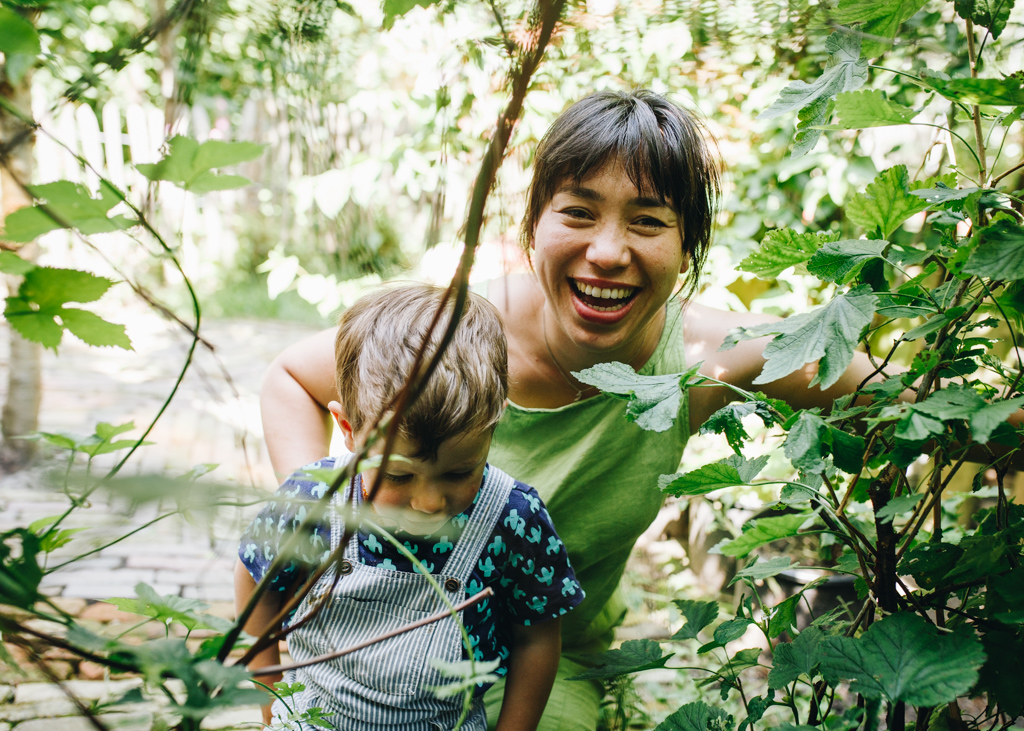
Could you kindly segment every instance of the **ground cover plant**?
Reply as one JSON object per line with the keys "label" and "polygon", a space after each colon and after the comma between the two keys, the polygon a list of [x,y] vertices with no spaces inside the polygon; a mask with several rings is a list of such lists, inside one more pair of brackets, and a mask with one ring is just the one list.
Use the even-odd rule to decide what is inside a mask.
{"label": "ground cover plant", "polygon": [[[842,2],[818,13],[828,59],[812,81],[792,81],[760,117],[793,117],[792,159],[807,155],[823,137],[875,127],[924,124],[937,128],[934,151],[911,168],[894,164],[848,201],[837,224],[821,231],[798,227],[771,230],[738,269],[771,281],[792,266],[816,280],[824,305],[776,322],[733,332],[722,348],[766,336],[765,367],[754,383],[768,383],[807,366],[817,368],[812,387],[828,388],[838,380],[859,346],[866,351],[876,371],[829,411],[797,410],[757,392],[736,391],[741,400],[716,412],[700,431],[724,435],[735,454],[697,469],[660,478],[667,495],[696,496],[758,483],[770,456],[749,457],[751,416],[771,428],[793,472],[767,480],[780,486],[775,511],[743,525],[741,534],[714,547],[719,553],[745,561],[733,581],[749,586],[733,616],[722,617],[717,601],[676,600],[683,625],[666,643],[637,639],[596,658],[597,666],[579,678],[612,678],[670,664],[674,643],[697,642],[698,654],[717,659],[716,669],[683,668],[697,676],[705,699],[684,705],[657,726],[658,731],[767,728],[807,729],[1008,728],[1024,716],[1024,613],[1024,507],[1014,502],[1005,476],[1020,461],[1021,353],[1021,244],[1024,240],[1017,172],[1024,164],[1000,157],[1024,107],[1024,87],[1018,72],[1007,74],[998,49],[1012,3],[945,3]],[[774,604],[763,603],[757,588],[763,581],[800,566],[789,554],[763,559],[764,548],[795,537],[818,536],[819,565],[854,577],[859,602],[849,612],[833,611],[797,627],[797,605],[824,577]],[[604,364],[577,374],[582,381],[629,399],[628,418],[645,429],[664,430],[672,423],[683,391],[719,382],[690,370],[677,376],[641,377],[622,364]],[[956,474],[971,473],[976,509],[964,514],[964,496],[949,489]],[[737,695],[744,711],[736,718],[718,706]]]}

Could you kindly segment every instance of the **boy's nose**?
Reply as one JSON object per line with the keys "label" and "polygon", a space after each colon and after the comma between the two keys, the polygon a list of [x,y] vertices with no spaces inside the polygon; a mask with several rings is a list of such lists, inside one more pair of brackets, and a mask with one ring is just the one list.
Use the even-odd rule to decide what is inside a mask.
{"label": "boy's nose", "polygon": [[439,490],[428,486],[414,492],[410,500],[410,507],[414,510],[427,514],[432,514],[437,513],[443,510],[445,506],[445,501],[443,493]]}

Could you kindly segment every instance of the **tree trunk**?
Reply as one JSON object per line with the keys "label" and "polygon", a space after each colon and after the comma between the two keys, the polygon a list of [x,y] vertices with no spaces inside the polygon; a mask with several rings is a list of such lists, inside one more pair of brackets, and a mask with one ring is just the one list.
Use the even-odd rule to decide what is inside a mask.
{"label": "tree trunk", "polygon": [[[0,432],[3,440],[0,444],[0,470],[9,471],[25,466],[34,454],[35,442],[15,438],[37,430],[42,388],[42,347],[38,344],[25,340],[11,328],[8,367],[8,384],[7,399],[0,417]],[[19,144],[8,152],[4,165],[0,167],[0,222],[14,211],[32,203],[31,199],[18,182],[30,183],[33,166],[34,134],[25,135]],[[9,79],[4,66],[0,66],[0,96],[29,115],[31,111],[31,70],[16,84]],[[26,128],[23,122],[0,108],[0,147],[24,134]],[[19,254],[27,260],[35,260],[38,250],[35,244],[20,247]],[[8,292],[14,294],[20,285],[21,277],[5,276]],[[0,248],[16,249],[20,246],[0,241]]]}

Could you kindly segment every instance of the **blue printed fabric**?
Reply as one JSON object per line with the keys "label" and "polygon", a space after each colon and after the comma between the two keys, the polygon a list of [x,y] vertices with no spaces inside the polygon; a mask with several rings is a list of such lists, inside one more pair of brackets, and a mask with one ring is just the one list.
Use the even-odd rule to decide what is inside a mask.
{"label": "blue printed fabric", "polygon": [[[469,577],[466,594],[473,595],[490,586],[496,596],[467,608],[463,616],[478,661],[499,660],[498,676],[506,674],[510,643],[509,624],[529,625],[539,623],[561,616],[584,600],[584,592],[577,581],[565,549],[536,490],[516,481],[491,537]],[[239,557],[255,581],[259,582],[278,553],[319,502],[328,488],[327,484],[312,478],[302,470],[334,470],[336,460],[331,456],[302,469],[286,480],[249,526],[240,540]],[[270,591],[286,591],[329,557],[332,527],[326,513],[298,538],[288,565],[271,580]],[[433,573],[440,573],[454,546],[453,541],[470,516],[475,503],[432,534],[421,537],[395,530],[392,534]],[[379,535],[361,526],[359,533],[359,559],[363,564],[412,573],[412,562]]]}

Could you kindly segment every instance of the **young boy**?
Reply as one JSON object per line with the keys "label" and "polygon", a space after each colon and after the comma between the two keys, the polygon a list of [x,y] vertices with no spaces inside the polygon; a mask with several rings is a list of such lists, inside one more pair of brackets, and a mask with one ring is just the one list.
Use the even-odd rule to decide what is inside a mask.
{"label": "young boy", "polygon": [[[245,629],[253,635],[262,633],[290,593],[339,545],[346,507],[362,509],[363,518],[346,546],[332,595],[314,619],[303,622],[312,604],[335,584],[335,570],[328,570],[289,620],[298,626],[288,637],[290,655],[296,663],[350,646],[444,610],[445,605],[408,558],[376,530],[382,526],[420,560],[454,605],[490,586],[495,595],[461,612],[476,661],[499,660],[496,674],[507,676],[498,730],[535,729],[554,680],[560,653],[559,617],[584,599],[564,548],[536,491],[486,464],[491,436],[504,408],[507,391],[507,345],[497,310],[485,299],[471,294],[452,341],[419,397],[403,414],[397,441],[372,503],[367,500],[377,469],[359,474],[312,529],[301,536],[288,567],[274,578]],[[429,663],[435,658],[451,663],[467,658],[461,632],[453,619],[447,618],[342,657],[287,672],[285,680],[305,684],[305,690],[287,701],[294,711],[320,706],[339,730],[398,729],[413,731],[453,728],[462,711],[462,694],[442,699],[426,688],[451,683]],[[329,404],[350,451],[358,450],[377,416],[403,385],[444,293],[425,284],[383,288],[362,298],[342,315],[336,342],[336,373],[339,401]],[[236,576],[236,604],[241,610],[275,557],[328,487],[301,471],[291,476],[248,528],[241,541]],[[483,686],[478,686],[464,730],[484,731]],[[251,669],[279,663],[276,646],[259,654]],[[450,316],[450,306],[433,333],[429,355],[438,343]],[[331,457],[305,468],[327,470],[341,466]],[[280,701],[273,706],[273,716],[287,715]]]}

